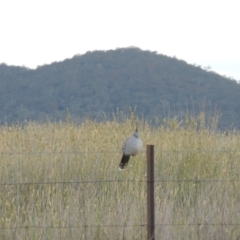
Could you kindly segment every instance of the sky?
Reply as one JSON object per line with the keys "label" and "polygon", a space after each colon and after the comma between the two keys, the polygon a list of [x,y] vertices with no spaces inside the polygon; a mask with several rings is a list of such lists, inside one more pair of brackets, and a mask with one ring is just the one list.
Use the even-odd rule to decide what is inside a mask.
{"label": "sky", "polygon": [[132,46],[138,47],[144,50],[156,51],[158,53],[184,60],[190,64],[200,65],[204,67],[208,66],[215,72],[240,81],[240,33],[239,29],[240,17],[239,10],[240,2],[235,0],[127,0],[22,0],[0,0],[0,63],[35,68],[42,65],[64,60],[78,54],[83,54],[88,51],[101,50],[107,50]]}

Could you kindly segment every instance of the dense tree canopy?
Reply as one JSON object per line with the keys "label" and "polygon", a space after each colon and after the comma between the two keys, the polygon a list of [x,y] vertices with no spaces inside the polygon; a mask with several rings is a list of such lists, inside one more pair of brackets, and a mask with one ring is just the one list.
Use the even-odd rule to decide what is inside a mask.
{"label": "dense tree canopy", "polygon": [[39,121],[52,120],[65,120],[67,110],[74,117],[80,118],[89,117],[98,119],[102,112],[109,113],[116,112],[117,108],[125,112],[131,107],[137,106],[137,114],[148,119],[168,117],[183,117],[187,111],[197,115],[199,111],[203,111],[208,115],[221,114],[220,128],[240,127],[240,85],[236,81],[222,76],[198,66],[188,64],[184,61],[152,52],[131,47],[116,50],[87,52],[83,55],[77,55],[70,59],[41,66],[34,70],[23,67],[8,66],[4,64],[0,64],[0,116],[1,122],[20,122],[31,119]]}

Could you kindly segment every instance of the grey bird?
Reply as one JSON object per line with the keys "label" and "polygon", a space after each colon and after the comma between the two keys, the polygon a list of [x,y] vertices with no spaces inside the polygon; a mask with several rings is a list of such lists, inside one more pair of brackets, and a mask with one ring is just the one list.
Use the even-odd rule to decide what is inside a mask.
{"label": "grey bird", "polygon": [[125,169],[128,164],[130,157],[130,156],[134,156],[138,154],[142,149],[143,145],[142,141],[139,137],[138,131],[136,126],[136,129],[132,136],[128,137],[123,143],[122,149],[123,155],[121,161],[119,165],[119,169],[121,170]]}

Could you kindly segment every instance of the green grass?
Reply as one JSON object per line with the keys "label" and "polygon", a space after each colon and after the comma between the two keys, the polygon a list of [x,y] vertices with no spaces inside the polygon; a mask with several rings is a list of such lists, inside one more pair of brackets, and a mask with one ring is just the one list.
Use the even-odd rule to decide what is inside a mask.
{"label": "green grass", "polygon": [[[146,239],[146,227],[137,225],[146,224],[146,161],[145,144],[155,144],[155,187],[156,239],[239,239],[240,235],[239,226],[233,224],[240,223],[239,208],[240,204],[239,193],[240,181],[228,181],[232,179],[239,180],[240,166],[240,135],[231,133],[227,136],[216,131],[215,122],[210,129],[204,124],[204,116],[200,115],[196,120],[187,116],[182,125],[174,120],[165,121],[164,125],[154,128],[142,119],[135,119],[133,115],[128,118],[117,119],[100,123],[88,120],[79,125],[69,121],[65,123],[51,123],[41,124],[30,122],[24,126],[1,126],[0,131],[0,227],[0,239]],[[138,124],[139,132],[144,144],[144,151],[138,156],[131,158],[130,163],[125,171],[119,171],[118,167],[121,157],[121,148],[123,140],[134,131],[136,121]]]}

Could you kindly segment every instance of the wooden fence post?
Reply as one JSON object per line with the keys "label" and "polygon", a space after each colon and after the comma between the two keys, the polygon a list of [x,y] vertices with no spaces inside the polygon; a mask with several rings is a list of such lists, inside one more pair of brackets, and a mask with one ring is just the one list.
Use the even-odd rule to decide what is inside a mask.
{"label": "wooden fence post", "polygon": [[154,145],[147,145],[147,240],[154,240],[155,238],[155,225],[154,206]]}

